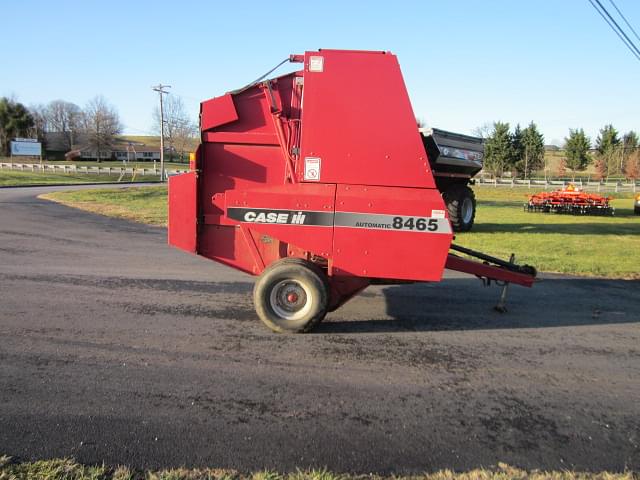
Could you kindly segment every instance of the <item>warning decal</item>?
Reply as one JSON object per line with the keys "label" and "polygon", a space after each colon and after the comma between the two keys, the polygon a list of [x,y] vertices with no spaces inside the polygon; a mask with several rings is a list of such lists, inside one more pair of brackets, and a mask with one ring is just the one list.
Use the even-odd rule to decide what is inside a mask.
{"label": "warning decal", "polygon": [[318,157],[305,157],[304,180],[309,181],[320,181],[321,163],[321,159]]}

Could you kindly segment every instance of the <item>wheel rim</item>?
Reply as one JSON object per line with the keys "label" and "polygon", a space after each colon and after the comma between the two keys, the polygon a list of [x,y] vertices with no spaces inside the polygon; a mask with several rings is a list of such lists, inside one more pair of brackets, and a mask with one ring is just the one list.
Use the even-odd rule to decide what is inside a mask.
{"label": "wheel rim", "polygon": [[270,297],[270,304],[271,308],[275,314],[285,320],[298,320],[306,316],[311,309],[313,304],[313,295],[311,290],[304,284],[293,280],[284,280],[275,284],[271,290]]}
{"label": "wheel rim", "polygon": [[463,200],[462,207],[462,220],[464,224],[468,224],[472,221],[473,215],[473,203],[471,199],[467,197]]}

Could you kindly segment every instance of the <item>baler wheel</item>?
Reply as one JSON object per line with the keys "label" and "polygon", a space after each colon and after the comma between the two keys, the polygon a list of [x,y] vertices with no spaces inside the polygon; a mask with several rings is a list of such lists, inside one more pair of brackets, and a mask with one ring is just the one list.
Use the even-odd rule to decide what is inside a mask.
{"label": "baler wheel", "polygon": [[303,259],[287,258],[278,261],[269,266],[257,279],[254,289],[254,306],[259,317],[272,331],[280,333],[301,333],[308,332],[321,322],[327,313],[329,298],[329,286],[327,278],[323,270],[314,264]]}
{"label": "baler wheel", "polygon": [[450,221],[455,232],[465,232],[471,230],[474,222],[476,210],[476,201],[474,193],[472,189],[465,185],[458,184],[454,184],[443,193],[443,198],[447,207]]}

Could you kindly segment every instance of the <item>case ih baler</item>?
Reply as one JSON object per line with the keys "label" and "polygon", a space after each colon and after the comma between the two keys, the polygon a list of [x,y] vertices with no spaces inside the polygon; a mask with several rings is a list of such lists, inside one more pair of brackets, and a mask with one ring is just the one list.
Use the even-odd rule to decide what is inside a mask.
{"label": "case ih baler", "polygon": [[[470,273],[482,278],[528,286],[534,283],[535,270],[452,245],[453,233],[443,198],[437,188],[396,57],[388,52],[322,50],[289,57],[291,62],[303,63],[303,69],[277,78],[259,82],[201,103],[201,142],[192,165],[192,172],[169,178],[169,244],[259,277],[254,288],[254,305],[261,320],[276,332],[307,332],[333,310],[373,283],[431,282],[441,280],[444,268]],[[450,252],[452,250],[482,259],[482,263]]]}

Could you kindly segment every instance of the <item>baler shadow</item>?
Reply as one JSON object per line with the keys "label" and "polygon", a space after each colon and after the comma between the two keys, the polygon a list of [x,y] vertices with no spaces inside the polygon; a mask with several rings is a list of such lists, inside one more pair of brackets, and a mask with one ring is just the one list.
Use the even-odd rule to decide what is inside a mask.
{"label": "baler shadow", "polygon": [[640,220],[635,222],[597,223],[577,223],[573,224],[541,223],[475,223],[473,231],[477,233],[521,233],[525,234],[536,233],[546,233],[580,235],[611,235],[640,234]]}
{"label": "baler shadow", "polygon": [[[343,320],[337,311],[334,320],[330,318],[317,328],[317,333],[376,333],[413,331],[421,332],[457,330],[475,330],[541,328],[602,325],[621,323],[640,323],[640,281],[585,279],[547,279],[538,283],[531,289],[514,286],[510,287],[507,314],[500,314],[493,309],[500,295],[500,287],[484,288],[477,279],[449,279],[439,283],[392,286],[382,289],[388,319]],[[365,310],[372,300],[355,298],[353,302],[360,302]]]}

